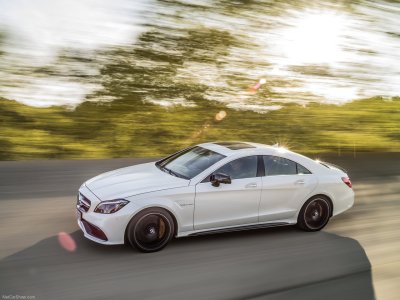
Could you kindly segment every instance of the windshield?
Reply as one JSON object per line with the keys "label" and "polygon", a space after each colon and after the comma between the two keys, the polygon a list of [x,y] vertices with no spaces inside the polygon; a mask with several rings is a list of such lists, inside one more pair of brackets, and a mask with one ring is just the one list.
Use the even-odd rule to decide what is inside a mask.
{"label": "windshield", "polygon": [[190,179],[194,177],[225,157],[224,155],[214,152],[214,151],[197,146],[187,149],[183,151],[179,152],[156,163],[157,167],[166,172],[174,176],[186,179]]}

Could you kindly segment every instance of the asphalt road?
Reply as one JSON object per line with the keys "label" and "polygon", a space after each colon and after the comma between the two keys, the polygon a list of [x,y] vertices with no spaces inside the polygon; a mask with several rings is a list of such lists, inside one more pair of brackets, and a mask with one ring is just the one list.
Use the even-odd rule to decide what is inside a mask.
{"label": "asphalt road", "polygon": [[[0,162],[0,293],[3,299],[10,299],[14,296],[33,296],[37,299],[104,299],[117,298],[140,299],[372,299],[400,299],[400,261],[400,154],[358,154],[354,155],[325,157],[329,161],[338,164],[348,169],[353,181],[356,194],[356,204],[351,210],[333,219],[323,231],[315,233],[306,233],[291,227],[285,227],[180,239],[174,241],[161,252],[150,254],[138,253],[125,246],[103,246],[84,239],[75,221],[75,196],[77,189],[83,181],[103,171],[146,161],[145,159],[131,159],[68,161]],[[58,237],[59,232],[68,232],[75,241],[78,248],[72,252],[67,251],[60,245]]]}

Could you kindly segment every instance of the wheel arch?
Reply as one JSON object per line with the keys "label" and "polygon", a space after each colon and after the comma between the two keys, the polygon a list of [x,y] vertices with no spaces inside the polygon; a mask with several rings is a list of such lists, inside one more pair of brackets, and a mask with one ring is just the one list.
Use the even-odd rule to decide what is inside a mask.
{"label": "wheel arch", "polygon": [[[302,230],[307,231],[318,231],[325,227],[333,213],[333,202],[330,196],[329,196],[324,193],[317,193],[310,197],[304,202],[299,211],[297,215],[297,219],[296,226]],[[314,220],[319,223],[315,225],[310,225],[307,223],[305,215],[309,204],[317,200],[324,202],[326,209],[328,209],[329,215],[325,214],[324,218],[319,218],[318,220]],[[320,216],[323,216],[322,212]]]}
{"label": "wheel arch", "polygon": [[135,216],[140,213],[144,211],[149,210],[155,208],[165,210],[171,217],[174,223],[174,231],[173,236],[176,237],[178,230],[178,223],[176,215],[169,209],[165,207],[161,206],[153,205],[154,206],[145,207],[142,209],[135,212],[131,217],[125,228],[124,237],[124,242],[126,245],[127,241],[127,231],[130,224]]}
{"label": "wheel arch", "polygon": [[316,194],[310,197],[303,203],[302,208],[306,202],[311,199],[317,197],[323,197],[327,199],[329,203],[331,210],[330,208],[330,213],[329,217],[332,217],[334,208],[333,202],[331,196],[330,196],[326,193],[320,193]]}

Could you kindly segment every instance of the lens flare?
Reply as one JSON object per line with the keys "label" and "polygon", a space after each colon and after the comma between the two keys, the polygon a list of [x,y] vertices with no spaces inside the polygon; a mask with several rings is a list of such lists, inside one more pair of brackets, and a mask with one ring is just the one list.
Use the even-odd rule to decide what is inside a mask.
{"label": "lens flare", "polygon": [[216,114],[215,117],[216,121],[222,121],[227,115],[228,114],[224,111],[222,110]]}
{"label": "lens flare", "polygon": [[76,243],[72,237],[71,236],[71,235],[65,232],[60,232],[58,235],[58,241],[61,247],[65,249],[66,251],[70,252],[74,252],[76,249],[77,248]]}
{"label": "lens flare", "polygon": [[288,149],[285,147],[281,146],[280,145],[278,149],[277,147],[277,151],[280,153],[284,153],[288,152]]}
{"label": "lens flare", "polygon": [[248,92],[253,93],[255,93],[260,87],[266,83],[266,79],[265,78],[261,78],[257,83],[253,85],[248,88]]}

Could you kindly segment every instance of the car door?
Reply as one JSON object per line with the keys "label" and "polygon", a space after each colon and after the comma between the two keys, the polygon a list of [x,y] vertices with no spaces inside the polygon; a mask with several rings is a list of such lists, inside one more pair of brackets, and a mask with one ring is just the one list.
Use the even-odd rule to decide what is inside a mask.
{"label": "car door", "polygon": [[231,176],[231,184],[221,184],[217,187],[213,186],[210,181],[209,176],[204,180],[196,185],[194,220],[194,226],[195,230],[199,230],[230,226],[251,224],[258,222],[258,209],[261,193],[261,177],[257,176],[258,170],[257,166],[258,162],[257,156],[246,156],[229,162],[211,174],[221,173]]}
{"label": "car door", "polygon": [[291,160],[281,157],[279,156],[263,156],[263,161],[266,175],[262,177],[262,190],[259,211],[259,222],[278,221],[282,221],[293,218],[297,212],[298,208],[306,200],[317,185],[317,177],[301,165]]}

